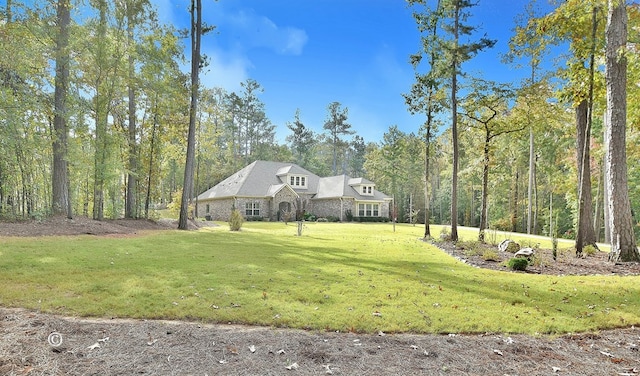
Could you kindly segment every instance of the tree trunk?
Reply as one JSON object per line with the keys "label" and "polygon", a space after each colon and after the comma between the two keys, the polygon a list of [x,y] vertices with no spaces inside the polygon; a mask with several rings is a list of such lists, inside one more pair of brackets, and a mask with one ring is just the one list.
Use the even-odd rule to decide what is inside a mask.
{"label": "tree trunk", "polygon": [[[94,100],[95,112],[95,142],[94,175],[93,219],[100,221],[104,219],[104,188],[107,165],[107,149],[108,101],[104,78],[100,72],[95,84],[96,92]],[[106,12],[107,5],[106,0],[101,0],[98,2],[99,12],[99,19],[97,35],[96,61],[97,69],[101,72],[105,70],[106,58]]]}
{"label": "tree trunk", "polygon": [[606,29],[606,46],[605,57],[607,97],[606,126],[606,138],[607,142],[606,151],[608,198],[608,204],[610,212],[611,249],[610,260],[616,262],[640,261],[640,256],[635,240],[630,203],[628,194],[626,148],[626,122],[627,110],[626,105],[627,61],[625,51],[627,36],[627,20],[626,1],[609,0],[608,19]]}
{"label": "tree trunk", "polygon": [[577,135],[576,146],[578,178],[578,197],[576,241],[576,256],[581,256],[583,248],[589,245],[596,246],[595,233],[593,229],[592,201],[590,163],[590,133],[588,123],[588,104],[587,100],[581,101],[576,109],[576,121]]}
{"label": "tree trunk", "polygon": [[425,187],[424,191],[425,199],[425,223],[424,240],[431,238],[430,227],[430,213],[429,190],[429,170],[430,148],[430,131],[431,123],[428,119],[428,126],[427,133],[425,137]]}
{"label": "tree trunk", "polygon": [[156,133],[158,124],[157,115],[157,93],[156,95],[156,103],[153,118],[152,132],[150,144],[150,149],[149,166],[147,180],[147,189],[145,201],[145,218],[149,219],[149,209],[151,198],[151,191],[153,171],[154,156],[156,139]]}
{"label": "tree trunk", "polygon": [[595,200],[594,221],[593,228],[594,226],[595,241],[598,242],[600,241],[600,231],[602,224],[602,196],[603,175],[599,173],[598,183]]}
{"label": "tree trunk", "polygon": [[454,51],[451,66],[452,70],[451,93],[452,117],[452,144],[453,150],[451,200],[451,239],[454,243],[458,240],[457,223],[457,197],[458,175],[459,153],[457,119],[457,81],[458,65],[457,52],[458,46],[460,9],[456,4],[455,9],[453,34],[454,36]]}
{"label": "tree trunk", "polygon": [[516,167],[514,183],[512,191],[513,193],[512,200],[512,204],[511,227],[511,232],[517,232],[518,212],[518,195],[519,175],[519,171],[517,167]]}
{"label": "tree trunk", "polygon": [[67,104],[66,100],[69,80],[69,53],[68,49],[69,41],[70,9],[69,0],[59,0],[57,4],[57,14],[58,34],[56,40],[55,58],[56,62],[56,67],[54,101],[53,139],[52,198],[52,214],[65,214],[68,218],[72,217],[70,197],[68,162],[68,143]]}
{"label": "tree trunk", "polygon": [[533,128],[531,125],[529,128],[529,178],[528,182],[527,219],[527,234],[532,234],[533,220],[533,195],[534,173],[535,164],[534,143],[534,135]]}
{"label": "tree trunk", "polygon": [[480,219],[479,230],[479,235],[478,239],[481,243],[485,241],[485,231],[488,226],[488,209],[487,205],[488,191],[488,177],[490,157],[489,152],[490,152],[489,145],[490,141],[489,137],[485,137],[484,149],[482,183],[481,213]]}
{"label": "tree trunk", "polygon": [[136,192],[137,188],[137,156],[136,123],[136,108],[135,85],[134,79],[135,77],[133,47],[135,43],[133,32],[134,12],[132,5],[127,5],[127,39],[129,44],[128,63],[128,123],[128,151],[129,155],[128,162],[128,169],[126,195],[125,206],[125,218],[135,218],[138,216],[137,211]]}
{"label": "tree trunk", "polygon": [[191,72],[191,97],[186,161],[183,187],[178,228],[182,230],[188,229],[188,212],[189,204],[193,195],[193,187],[195,156],[195,144],[196,122],[198,95],[199,84],[200,52],[202,29],[202,0],[191,0],[191,37],[192,41],[191,46],[192,57]]}

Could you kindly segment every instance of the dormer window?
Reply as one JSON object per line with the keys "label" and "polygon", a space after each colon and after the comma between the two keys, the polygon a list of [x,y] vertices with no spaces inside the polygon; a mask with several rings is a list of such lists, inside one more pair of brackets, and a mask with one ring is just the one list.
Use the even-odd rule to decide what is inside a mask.
{"label": "dormer window", "polygon": [[364,195],[369,196],[373,196],[374,192],[373,187],[372,185],[362,185],[361,188],[361,194]]}
{"label": "dormer window", "polygon": [[304,175],[289,175],[289,185],[294,188],[301,188],[306,189],[307,187],[307,177]]}

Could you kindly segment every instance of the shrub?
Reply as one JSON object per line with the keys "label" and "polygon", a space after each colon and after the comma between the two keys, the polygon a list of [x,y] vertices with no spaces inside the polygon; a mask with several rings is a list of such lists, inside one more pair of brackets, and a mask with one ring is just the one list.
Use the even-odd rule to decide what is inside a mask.
{"label": "shrub", "polygon": [[520,245],[516,242],[512,241],[510,242],[509,242],[507,246],[506,251],[510,253],[515,253],[520,250]]}
{"label": "shrub", "polygon": [[526,270],[526,269],[528,265],[528,260],[525,258],[512,258],[508,260],[507,265],[510,269],[515,270],[522,271]]}
{"label": "shrub", "polygon": [[385,217],[369,217],[363,216],[361,217],[352,217],[353,221],[362,222],[388,222],[389,220],[389,218]]}
{"label": "shrub", "polygon": [[330,222],[340,222],[340,218],[336,216],[327,216],[326,220],[327,219]]}
{"label": "shrub", "polygon": [[250,221],[264,221],[264,218],[261,216],[249,216],[244,219],[249,222]]}
{"label": "shrub", "polygon": [[482,255],[483,260],[488,261],[499,261],[499,257],[497,252],[493,250],[485,250],[483,254]]}
{"label": "shrub", "polygon": [[230,230],[233,231],[240,231],[244,221],[244,219],[242,215],[239,210],[233,210],[231,213],[229,221]]}
{"label": "shrub", "polygon": [[347,221],[352,222],[354,217],[352,211],[349,209],[345,211],[345,213]]}
{"label": "shrub", "polygon": [[304,220],[307,221],[314,221],[318,220],[317,216],[311,213],[305,213],[304,216]]}
{"label": "shrub", "polygon": [[450,241],[451,239],[451,234],[448,228],[447,227],[443,227],[440,232],[439,237],[441,241]]}
{"label": "shrub", "polygon": [[591,245],[587,245],[587,246],[583,248],[583,255],[586,257],[592,256],[596,254],[598,251],[598,250],[595,246]]}
{"label": "shrub", "polygon": [[328,222],[327,218],[320,217],[322,218],[318,218],[317,221],[318,222]]}
{"label": "shrub", "polygon": [[528,265],[534,266],[537,267],[541,266],[543,263],[543,259],[536,254],[535,254],[529,258]]}
{"label": "shrub", "polygon": [[462,241],[457,243],[457,246],[466,251],[464,252],[466,256],[471,256],[482,255],[483,253],[482,249],[481,248],[481,244],[477,241]]}

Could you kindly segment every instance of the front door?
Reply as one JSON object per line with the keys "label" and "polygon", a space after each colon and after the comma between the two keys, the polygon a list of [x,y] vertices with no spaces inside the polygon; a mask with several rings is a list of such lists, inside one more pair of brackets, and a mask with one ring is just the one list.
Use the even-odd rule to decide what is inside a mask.
{"label": "front door", "polygon": [[[279,221],[283,220],[283,215],[285,212],[288,216],[291,211],[291,203],[289,202],[280,202],[278,210],[277,219]],[[292,220],[289,217],[288,220]]]}

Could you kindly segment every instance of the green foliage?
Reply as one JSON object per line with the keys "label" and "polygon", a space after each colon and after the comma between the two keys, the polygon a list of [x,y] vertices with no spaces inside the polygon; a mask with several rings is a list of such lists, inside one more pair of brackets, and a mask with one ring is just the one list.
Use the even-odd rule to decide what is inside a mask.
{"label": "green foliage", "polygon": [[368,223],[375,222],[389,222],[390,219],[386,217],[353,217],[352,220],[358,222],[370,222]]}
{"label": "green foliage", "polygon": [[447,227],[442,227],[439,234],[439,239],[442,241],[450,241],[451,239],[451,232],[449,228]]}
{"label": "green foliage", "polygon": [[231,213],[229,220],[229,224],[231,232],[232,231],[240,231],[244,222],[244,219],[240,211],[236,209],[233,209]]}
{"label": "green foliage", "polygon": [[585,257],[594,256],[598,251],[598,249],[593,245],[590,244],[583,248],[583,256]]}
{"label": "green foliage", "polygon": [[349,209],[345,211],[345,215],[347,219],[348,222],[352,222],[354,218],[352,211]]}
{"label": "green foliage", "polygon": [[500,259],[497,252],[494,250],[485,250],[482,255],[483,260],[488,261],[494,261],[496,262],[500,260]]}
{"label": "green foliage", "polygon": [[514,257],[516,258],[512,258],[507,261],[507,265],[510,269],[518,271],[525,271],[529,263],[527,259],[526,258]]}
{"label": "green foliage", "polygon": [[482,248],[482,244],[478,241],[460,241],[458,242],[457,242],[456,246],[464,250],[465,255],[470,256],[482,255],[483,251]]}
{"label": "green foliage", "polygon": [[520,246],[517,242],[513,241],[512,241],[508,243],[506,250],[506,252],[513,253],[515,253],[519,251],[520,250]]}

